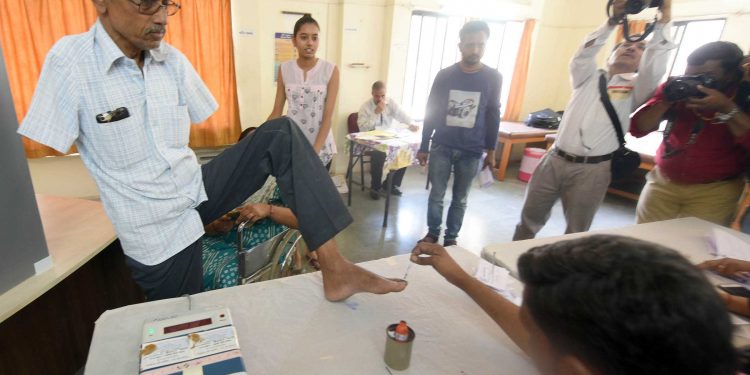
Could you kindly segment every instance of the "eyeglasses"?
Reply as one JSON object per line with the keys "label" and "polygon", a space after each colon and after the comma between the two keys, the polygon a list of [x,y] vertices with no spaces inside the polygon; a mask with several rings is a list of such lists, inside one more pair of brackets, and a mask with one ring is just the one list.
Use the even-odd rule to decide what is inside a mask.
{"label": "eyeglasses", "polygon": [[153,15],[160,11],[163,8],[165,8],[169,17],[177,13],[181,8],[180,4],[170,0],[131,0],[129,1],[138,7],[139,13],[146,15]]}

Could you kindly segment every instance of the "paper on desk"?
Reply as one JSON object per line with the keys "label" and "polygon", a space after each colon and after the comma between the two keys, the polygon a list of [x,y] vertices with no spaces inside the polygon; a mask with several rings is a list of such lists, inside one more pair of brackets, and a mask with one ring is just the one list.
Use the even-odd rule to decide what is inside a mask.
{"label": "paper on desk", "polygon": [[476,278],[483,283],[492,288],[502,296],[520,307],[521,302],[521,298],[514,293],[509,286],[511,279],[510,273],[507,269],[497,266],[496,266],[485,260],[480,258],[475,275]]}
{"label": "paper on desk", "polygon": [[732,258],[746,261],[750,261],[750,246],[745,242],[729,233],[724,230],[713,228],[705,237],[709,247],[709,252],[713,255],[720,257]]}
{"label": "paper on desk", "polygon": [[363,132],[357,133],[355,137],[356,139],[365,140],[376,140],[391,139],[396,137],[397,133],[393,131],[383,130],[372,130],[374,131]]}

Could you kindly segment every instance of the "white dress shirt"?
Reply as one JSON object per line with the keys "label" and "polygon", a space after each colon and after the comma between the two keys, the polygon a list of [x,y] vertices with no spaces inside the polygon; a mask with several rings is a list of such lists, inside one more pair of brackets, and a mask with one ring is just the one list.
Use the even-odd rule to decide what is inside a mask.
{"label": "white dress shirt", "polygon": [[[142,70],[118,48],[98,20],[89,32],[64,37],[57,42],[47,55],[30,108],[18,131],[22,135],[65,153],[75,141],[85,165],[98,185],[104,207],[118,235],[125,254],[144,265],[158,264],[176,254],[203,235],[203,224],[195,208],[207,198],[202,179],[201,169],[192,150],[188,147],[190,124],[202,122],[217,109],[217,103],[188,60],[177,50],[163,41],[159,48],[146,52]],[[128,108],[129,117],[107,123],[98,123],[96,116],[122,107]]]}
{"label": "white dress shirt", "polygon": [[[597,69],[596,56],[615,28],[607,23],[591,34],[587,36],[570,64],[570,71],[573,89],[572,96],[566,107],[559,129],[555,145],[560,149],[571,154],[581,156],[597,156],[611,153],[619,148],[617,136],[609,116],[600,100],[599,75],[608,73]],[[656,23],[652,39],[647,42],[637,73],[618,74],[608,78],[608,88],[611,102],[617,113],[624,133],[628,132],[630,122],[629,117],[632,112],[652,96],[665,72],[670,52],[675,46],[671,41],[671,24]]]}
{"label": "white dress shirt", "polygon": [[409,115],[401,109],[395,101],[388,98],[385,110],[379,114],[375,113],[377,106],[373,99],[369,99],[361,106],[358,114],[357,123],[360,131],[384,130],[390,128],[394,120],[403,123],[411,125],[413,121]]}

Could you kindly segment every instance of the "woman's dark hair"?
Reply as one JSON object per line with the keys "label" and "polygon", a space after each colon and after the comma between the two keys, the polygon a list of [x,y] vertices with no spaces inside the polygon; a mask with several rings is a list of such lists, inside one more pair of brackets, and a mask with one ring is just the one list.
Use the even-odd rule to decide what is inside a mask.
{"label": "woman's dark hair", "polygon": [[525,283],[524,303],[531,317],[561,354],[573,355],[601,373],[610,375],[657,374],[734,375],[737,368],[736,352],[731,343],[732,328],[727,311],[720,297],[701,272],[677,252],[659,245],[626,237],[606,235],[595,235],[533,248],[518,259],[519,278]]}
{"label": "woman's dark hair", "polygon": [[320,29],[320,27],[317,21],[309,14],[304,14],[301,18],[297,20],[294,26],[293,33],[293,37],[296,37],[297,34],[303,25],[308,24],[313,24]]}

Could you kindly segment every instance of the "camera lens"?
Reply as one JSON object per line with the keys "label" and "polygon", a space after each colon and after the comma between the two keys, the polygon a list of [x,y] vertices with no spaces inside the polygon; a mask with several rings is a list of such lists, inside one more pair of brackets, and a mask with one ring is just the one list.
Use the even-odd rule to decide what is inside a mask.
{"label": "camera lens", "polygon": [[689,95],[690,87],[683,82],[679,81],[676,81],[666,87],[665,86],[664,94],[668,101],[676,101],[686,99]]}
{"label": "camera lens", "polygon": [[637,14],[644,10],[647,6],[642,0],[628,0],[625,5],[625,9],[624,9],[627,14]]}
{"label": "camera lens", "polygon": [[697,76],[683,76],[677,77],[667,83],[664,88],[663,93],[665,98],[669,101],[681,101],[692,97],[697,98],[703,97],[706,95],[698,89],[699,84],[710,88],[714,86],[714,82],[710,77],[703,75],[699,75]]}

